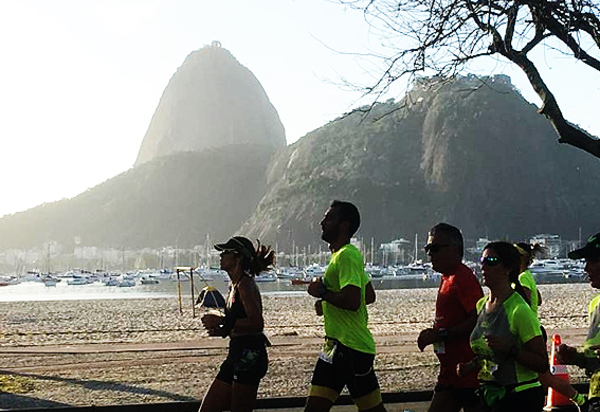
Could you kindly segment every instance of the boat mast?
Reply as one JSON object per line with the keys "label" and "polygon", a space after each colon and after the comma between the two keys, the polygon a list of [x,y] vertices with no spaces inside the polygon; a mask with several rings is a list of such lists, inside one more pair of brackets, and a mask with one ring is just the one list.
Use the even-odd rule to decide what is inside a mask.
{"label": "boat mast", "polygon": [[417,263],[418,257],[418,235],[419,234],[415,233],[415,241],[414,258],[414,262]]}

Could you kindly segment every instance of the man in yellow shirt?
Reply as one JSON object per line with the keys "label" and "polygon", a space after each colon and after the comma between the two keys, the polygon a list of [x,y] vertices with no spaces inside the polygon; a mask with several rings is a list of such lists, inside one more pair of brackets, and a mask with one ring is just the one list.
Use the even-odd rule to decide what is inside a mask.
{"label": "man in yellow shirt", "polygon": [[375,300],[375,295],[368,276],[365,272],[362,254],[350,241],[360,224],[360,215],[356,206],[351,203],[334,200],[320,223],[322,230],[322,239],[328,243],[332,253],[331,258],[323,279],[313,280],[308,287],[309,294],[320,299],[320,305],[324,319],[326,340],[314,370],[305,411],[316,412],[325,412],[329,411],[343,389],[347,388],[359,411],[385,412],[378,382],[373,367],[375,352],[375,343],[368,326],[368,315],[366,305]]}

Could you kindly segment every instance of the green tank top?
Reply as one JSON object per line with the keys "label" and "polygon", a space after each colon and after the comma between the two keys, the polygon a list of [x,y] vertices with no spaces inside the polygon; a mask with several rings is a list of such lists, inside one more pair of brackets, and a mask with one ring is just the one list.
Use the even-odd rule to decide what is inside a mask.
{"label": "green tank top", "polygon": [[[476,326],[471,334],[471,346],[480,363],[481,368],[478,377],[479,381],[492,381],[505,386],[515,386],[516,392],[542,385],[537,380],[538,373],[524,366],[505,353],[493,351],[488,345],[484,337],[488,334],[501,336],[508,341],[511,345],[515,345],[522,349],[525,343],[538,336],[542,336],[539,321],[527,303],[517,292],[513,292],[495,311],[487,313],[485,309],[489,296],[484,297],[478,301],[477,306],[478,317]],[[519,384],[534,380],[535,382],[519,385]]]}

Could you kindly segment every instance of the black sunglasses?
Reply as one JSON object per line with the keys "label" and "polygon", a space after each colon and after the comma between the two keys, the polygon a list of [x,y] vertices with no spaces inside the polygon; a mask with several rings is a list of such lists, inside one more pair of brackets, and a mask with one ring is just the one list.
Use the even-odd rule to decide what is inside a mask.
{"label": "black sunglasses", "polygon": [[479,261],[482,266],[485,264],[489,267],[498,266],[501,262],[499,258],[494,256],[487,256],[485,257],[481,257]]}
{"label": "black sunglasses", "polygon": [[432,243],[424,246],[424,249],[426,253],[432,253],[434,254],[440,251],[442,248],[447,247],[450,245],[448,244],[438,244]]}

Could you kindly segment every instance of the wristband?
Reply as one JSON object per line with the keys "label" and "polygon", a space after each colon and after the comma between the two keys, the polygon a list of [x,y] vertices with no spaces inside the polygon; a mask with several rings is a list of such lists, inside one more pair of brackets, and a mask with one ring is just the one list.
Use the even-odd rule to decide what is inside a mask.
{"label": "wristband", "polygon": [[440,340],[445,340],[448,336],[448,330],[445,328],[439,328],[437,332],[437,334]]}
{"label": "wristband", "polygon": [[322,299],[327,292],[328,290],[324,283],[321,283],[319,284],[318,297]]}
{"label": "wristband", "polygon": [[586,396],[577,392],[576,393],[573,397],[570,398],[571,401],[580,406],[585,404],[586,400]]}

